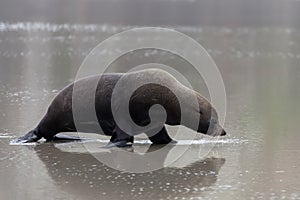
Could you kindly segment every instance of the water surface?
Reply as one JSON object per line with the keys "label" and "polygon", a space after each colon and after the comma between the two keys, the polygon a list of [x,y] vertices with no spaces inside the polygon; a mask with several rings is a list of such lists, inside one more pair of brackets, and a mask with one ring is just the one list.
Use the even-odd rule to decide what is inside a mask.
{"label": "water surface", "polygon": [[[225,125],[228,135],[220,140],[213,139],[215,146],[206,157],[199,157],[199,150],[210,147],[211,142],[200,136],[189,148],[182,158],[171,166],[156,171],[139,174],[122,172],[110,168],[99,162],[87,152],[82,143],[55,144],[42,142],[36,145],[24,146],[9,145],[9,141],[24,134],[36,125],[54,96],[66,85],[73,81],[79,67],[84,58],[93,47],[112,34],[131,28],[131,26],[112,25],[108,24],[50,23],[21,22],[17,23],[0,22],[0,169],[0,193],[2,199],[149,199],[181,199],[185,198],[208,199],[300,199],[299,167],[300,137],[298,127],[300,112],[298,104],[300,100],[299,84],[300,80],[299,62],[300,58],[300,32],[297,28],[275,27],[254,27],[242,28],[207,26],[176,26],[170,27],[183,32],[197,40],[206,48],[217,64],[223,76],[227,94],[227,113]],[[187,63],[165,52],[150,50],[129,54],[111,66],[112,71],[126,71],[127,67],[153,61],[158,61],[176,67],[188,67]],[[130,151],[147,152],[156,148],[145,142],[137,142]],[[109,151],[100,152],[99,148],[109,138],[100,138],[91,142],[99,154],[109,154]],[[162,164],[173,150],[187,144],[184,139],[174,147],[170,147],[160,159]],[[194,79],[199,85],[198,91],[207,96],[207,90],[202,80]]]}

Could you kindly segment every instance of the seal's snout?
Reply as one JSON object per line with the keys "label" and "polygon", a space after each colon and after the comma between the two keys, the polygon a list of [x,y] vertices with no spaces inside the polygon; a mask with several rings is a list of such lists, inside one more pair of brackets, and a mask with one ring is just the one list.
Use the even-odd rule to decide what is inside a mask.
{"label": "seal's snout", "polygon": [[220,135],[223,136],[225,136],[227,134],[225,130],[223,129]]}
{"label": "seal's snout", "polygon": [[217,123],[214,127],[209,129],[206,134],[212,136],[216,137],[217,136],[225,136],[227,134],[225,130],[218,124]]}

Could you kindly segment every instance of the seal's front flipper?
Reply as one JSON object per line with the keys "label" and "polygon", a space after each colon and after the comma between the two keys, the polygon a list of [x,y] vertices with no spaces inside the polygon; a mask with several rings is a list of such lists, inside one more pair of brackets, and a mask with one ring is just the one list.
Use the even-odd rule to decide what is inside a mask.
{"label": "seal's front flipper", "polygon": [[33,130],[29,132],[25,135],[21,137],[16,140],[10,142],[13,143],[17,144],[20,143],[27,143],[36,142],[42,138],[36,134],[36,130]]}
{"label": "seal's front flipper", "polygon": [[61,134],[57,134],[59,135],[56,135],[52,138],[47,140],[47,142],[50,141],[81,141],[85,139],[79,137],[66,135]]}
{"label": "seal's front flipper", "polygon": [[172,140],[172,139],[168,134],[166,129],[165,126],[164,126],[159,132],[152,136],[149,136],[150,141],[154,144],[165,144],[174,143],[174,144],[178,142],[174,140]]}
{"label": "seal's front flipper", "polygon": [[118,147],[129,147],[133,145],[134,136],[129,135],[123,131],[118,127],[116,126],[114,130],[111,138],[109,143],[105,146],[105,148]]}
{"label": "seal's front flipper", "polygon": [[105,146],[103,147],[105,148],[110,148],[117,147],[121,148],[126,147],[132,147],[133,143],[132,142],[122,141],[118,141],[120,142],[116,142],[112,143],[114,142],[110,142]]}

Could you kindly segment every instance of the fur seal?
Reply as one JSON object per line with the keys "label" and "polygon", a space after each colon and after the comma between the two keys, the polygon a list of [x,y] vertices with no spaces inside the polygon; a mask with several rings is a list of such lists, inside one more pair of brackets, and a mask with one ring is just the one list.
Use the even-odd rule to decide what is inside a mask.
{"label": "fur seal", "polygon": [[[47,140],[72,139],[77,139],[70,137],[59,137],[58,133],[65,132],[77,132],[73,116],[72,105],[74,84],[76,84],[76,91],[79,95],[80,101],[80,112],[89,112],[85,110],[85,102],[88,97],[88,93],[91,89],[92,85],[96,85],[96,92],[92,93],[95,99],[95,108],[98,122],[100,125],[105,135],[111,136],[109,145],[121,147],[132,145],[134,138],[132,134],[128,134],[119,127],[114,119],[112,108],[111,100],[115,86],[121,78],[130,84],[134,84],[138,79],[150,79],[163,81],[164,85],[152,83],[146,84],[138,88],[131,96],[129,103],[129,111],[132,119],[138,126],[144,126],[150,123],[149,110],[152,106],[158,104],[164,107],[166,114],[166,119],[165,124],[170,125],[180,125],[180,120],[182,115],[192,118],[199,114],[194,110],[200,111],[200,120],[197,128],[190,127],[188,123],[182,125],[201,133],[213,136],[226,135],[225,131],[218,122],[218,116],[216,111],[207,99],[206,99],[197,92],[184,86],[174,78],[171,74],[159,69],[148,69],[139,71],[127,73],[107,73],[100,76],[96,76],[88,77],[77,81],[69,85],[60,91],[49,106],[45,115],[36,127],[25,135],[17,139],[15,142],[20,143],[35,142],[42,138]],[[165,127],[160,126],[160,130],[156,129],[156,134],[147,134],[152,143],[157,144],[166,144],[173,141],[168,134]],[[93,132],[97,130],[91,122],[87,126],[77,131],[84,132]],[[184,97],[185,110],[181,111],[179,102],[175,95]],[[192,95],[197,97],[197,105],[192,106],[189,101]],[[122,103],[123,99],[121,97],[118,103]],[[124,87],[122,91],[126,92],[126,85]],[[89,119],[81,118],[82,122]],[[194,106],[199,106],[196,110]],[[154,125],[153,129],[158,128]],[[172,92],[176,91],[176,95]]]}

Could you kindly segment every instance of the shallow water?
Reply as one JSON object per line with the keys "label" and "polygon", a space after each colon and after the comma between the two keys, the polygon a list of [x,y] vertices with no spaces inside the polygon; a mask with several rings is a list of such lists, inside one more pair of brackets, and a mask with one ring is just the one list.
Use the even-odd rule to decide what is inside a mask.
{"label": "shallow water", "polygon": [[[45,112],[48,105],[61,88],[73,81],[80,64],[91,49],[101,41],[113,34],[132,27],[127,26],[104,24],[71,24],[22,22],[18,23],[0,22],[0,172],[0,189],[1,199],[133,199],[202,199],[300,199],[300,186],[298,168],[300,164],[300,137],[298,126],[300,119],[300,110],[298,104],[300,97],[299,85],[300,79],[299,63],[300,59],[300,30],[292,27],[256,27],[240,28],[208,26],[176,26],[170,27],[183,32],[194,38],[205,47],[218,65],[224,80],[227,97],[227,111],[225,127],[229,135],[218,139],[199,136],[192,143],[189,137],[183,138],[175,145],[166,148],[157,163],[163,165],[182,148],[189,148],[179,160],[157,171],[142,173],[128,173],[109,168],[97,160],[86,151],[85,144],[92,148],[96,154],[105,156],[119,152],[115,149],[105,151],[100,147],[108,143],[108,138],[92,135],[87,135],[93,140],[73,143],[37,143],[26,146],[9,144],[10,141],[24,134],[36,125]],[[176,67],[188,67],[187,63],[165,52],[149,50],[130,54],[112,64],[111,71],[125,71],[130,66],[155,61]],[[126,149],[142,154],[156,149],[147,140],[139,139],[132,149]],[[198,90],[207,96],[207,88],[202,84],[204,80],[192,79],[195,83],[199,82]],[[209,149],[209,154],[199,156],[202,149]]]}

